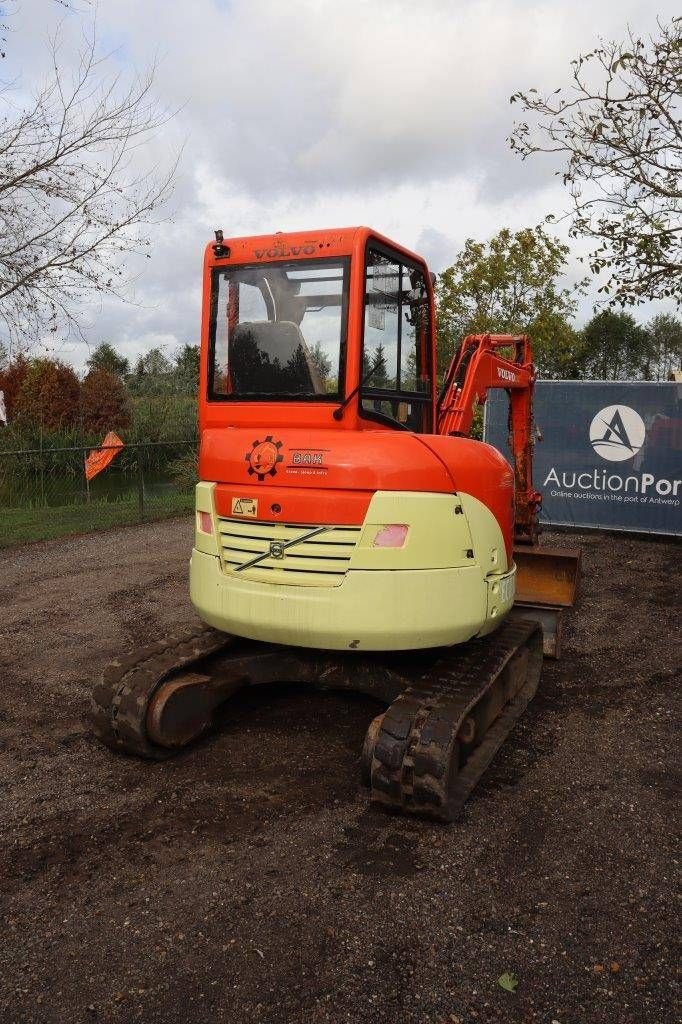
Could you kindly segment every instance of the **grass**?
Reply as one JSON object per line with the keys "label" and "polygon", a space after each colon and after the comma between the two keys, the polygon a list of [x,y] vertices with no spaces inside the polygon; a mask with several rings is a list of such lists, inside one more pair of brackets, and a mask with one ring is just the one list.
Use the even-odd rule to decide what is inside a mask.
{"label": "grass", "polygon": [[36,507],[0,509],[0,548],[27,542],[46,540],[68,535],[109,529],[117,526],[164,519],[190,512],[194,509],[194,493],[166,493],[161,497],[150,497],[145,500],[142,518],[137,496],[111,501],[94,501],[88,504],[53,507]]}

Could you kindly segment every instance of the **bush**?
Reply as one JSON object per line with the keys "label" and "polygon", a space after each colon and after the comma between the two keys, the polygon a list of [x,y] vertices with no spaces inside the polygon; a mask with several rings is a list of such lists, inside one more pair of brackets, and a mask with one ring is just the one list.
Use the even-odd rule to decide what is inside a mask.
{"label": "bush", "polygon": [[104,433],[110,430],[125,430],[131,423],[130,405],[121,379],[103,368],[94,368],[86,375],[81,388],[81,414],[84,430],[95,434]]}
{"label": "bush", "polygon": [[169,463],[168,470],[172,480],[179,490],[184,491],[188,491],[193,490],[198,480],[198,451],[195,448]]}
{"label": "bush", "polygon": [[14,411],[16,419],[23,424],[41,428],[44,432],[53,432],[74,426],[80,419],[80,383],[72,368],[57,360],[43,359],[36,359],[29,364],[19,390]]}

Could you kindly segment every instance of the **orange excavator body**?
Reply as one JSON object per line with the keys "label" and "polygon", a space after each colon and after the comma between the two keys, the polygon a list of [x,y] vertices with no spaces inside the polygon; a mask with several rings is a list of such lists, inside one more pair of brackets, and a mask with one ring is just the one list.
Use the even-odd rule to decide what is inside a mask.
{"label": "orange excavator body", "polygon": [[[459,490],[475,495],[493,512],[501,528],[509,558],[516,534],[535,542],[540,496],[532,488],[532,390],[534,375],[530,342],[524,337],[480,335],[468,337],[451,363],[439,401],[436,368],[436,325],[433,283],[424,259],[369,228],[359,227],[242,238],[210,243],[205,249],[199,416],[201,439],[199,474],[202,480],[218,481],[215,496],[218,515],[231,516],[233,502],[244,496],[244,484],[259,484],[249,490],[259,496],[258,520],[345,525],[362,523],[373,493],[380,490],[452,493]],[[345,393],[327,401],[309,402],[287,399],[247,400],[228,389],[219,401],[210,397],[211,356],[215,329],[215,275],[230,267],[314,262],[333,259],[350,261],[346,316],[345,361],[341,370]],[[421,429],[406,432],[399,424],[363,414],[361,379],[364,322],[366,307],[366,257],[371,246],[421,272],[429,305],[420,343],[421,377],[426,390],[420,393]],[[474,411],[491,388],[505,388],[511,397],[511,429],[516,467],[515,475],[496,449],[468,438]],[[283,461],[270,466],[262,480],[249,474],[248,452],[268,434],[277,441],[286,434]],[[307,467],[300,460],[306,452],[322,460]]]}

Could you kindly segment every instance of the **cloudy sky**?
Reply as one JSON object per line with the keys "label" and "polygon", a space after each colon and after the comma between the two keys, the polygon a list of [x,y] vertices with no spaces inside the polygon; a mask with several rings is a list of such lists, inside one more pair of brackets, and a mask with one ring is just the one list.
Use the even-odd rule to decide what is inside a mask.
{"label": "cloudy sky", "polygon": [[[598,36],[621,39],[628,24],[641,33],[655,28],[656,15],[669,18],[678,4],[635,0],[496,0],[189,0],[101,0],[96,9],[98,38],[114,70],[130,76],[157,60],[156,93],[161,104],[179,111],[140,158],[146,165],[169,166],[182,148],[175,190],[165,222],[157,227],[153,259],[136,268],[132,304],[111,301],[84,311],[89,344],[108,339],[131,359],[157,344],[169,351],[198,339],[202,248],[217,226],[228,236],[366,223],[422,253],[436,272],[448,265],[467,237],[485,239],[504,226],[514,229],[539,223],[547,213],[565,211],[567,202],[549,159],[540,157],[524,163],[510,153],[506,141],[518,108],[508,104],[511,92],[533,86],[548,90],[568,82],[572,57],[594,46]],[[55,0],[18,0],[11,16],[7,58],[2,68],[18,100],[46,75],[47,39],[59,22],[66,65],[95,9],[82,0],[69,12]],[[88,352],[83,343],[65,342],[60,354],[81,367]],[[581,319],[588,317],[594,295],[581,306]],[[570,273],[581,273],[575,260]]]}

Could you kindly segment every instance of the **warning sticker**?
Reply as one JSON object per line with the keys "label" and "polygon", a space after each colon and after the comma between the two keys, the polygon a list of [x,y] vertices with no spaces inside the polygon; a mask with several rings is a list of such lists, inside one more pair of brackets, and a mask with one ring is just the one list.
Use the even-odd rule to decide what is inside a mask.
{"label": "warning sticker", "polygon": [[231,506],[232,515],[253,518],[257,517],[258,511],[258,500],[253,498],[233,498]]}

